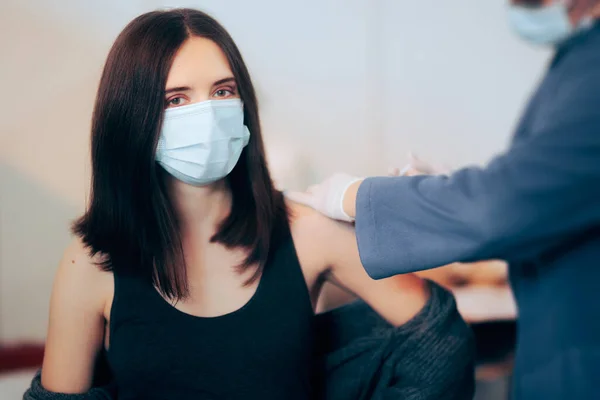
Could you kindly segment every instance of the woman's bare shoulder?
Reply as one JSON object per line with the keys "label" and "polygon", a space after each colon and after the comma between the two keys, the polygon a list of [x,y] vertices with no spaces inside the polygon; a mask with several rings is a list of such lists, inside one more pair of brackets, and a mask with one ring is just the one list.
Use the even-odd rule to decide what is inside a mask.
{"label": "woman's bare shoulder", "polygon": [[66,248],[64,252],[56,273],[54,287],[54,293],[73,299],[79,298],[90,306],[95,308],[96,306],[103,310],[106,301],[112,292],[113,286],[113,278],[112,272],[106,271],[101,266],[104,259],[103,255],[99,254],[92,254],[91,250],[80,238],[76,237],[71,242]]}
{"label": "woman's bare shoulder", "polygon": [[81,238],[75,237],[69,244],[64,251],[60,264],[59,270],[62,269],[72,274],[75,274],[83,278],[86,277],[92,277],[97,278],[107,274],[102,267],[102,263],[105,261],[105,257],[99,253],[94,254],[89,246],[86,245]]}
{"label": "woman's bare shoulder", "polygon": [[286,204],[289,211],[289,218],[292,231],[300,231],[301,234],[310,236],[314,236],[316,231],[322,231],[328,227],[336,224],[336,221],[332,220],[310,207],[286,199]]}
{"label": "woman's bare shoulder", "polygon": [[290,228],[296,249],[302,268],[318,273],[324,272],[327,267],[328,261],[327,262],[328,254],[327,247],[332,232],[331,227],[335,222],[330,220],[326,217],[309,207],[288,200],[286,201],[289,212]]}

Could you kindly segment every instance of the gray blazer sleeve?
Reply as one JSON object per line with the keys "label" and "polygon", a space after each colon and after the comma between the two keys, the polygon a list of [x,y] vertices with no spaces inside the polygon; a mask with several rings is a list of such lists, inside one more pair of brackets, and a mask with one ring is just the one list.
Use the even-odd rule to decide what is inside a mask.
{"label": "gray blazer sleeve", "polygon": [[586,76],[573,77],[570,87],[574,90],[565,90],[552,102],[552,121],[542,124],[543,128],[518,141],[504,154],[497,157],[485,168],[465,168],[449,176],[387,177],[369,178],[360,186],[357,199],[356,231],[361,260],[370,276],[379,278],[436,267],[457,261],[465,262],[495,258],[511,261],[538,256],[547,249],[573,235],[598,226],[600,220],[600,72],[595,72],[594,80]]}
{"label": "gray blazer sleeve", "polygon": [[111,394],[116,391],[116,387],[109,388],[108,386],[100,388],[95,387],[89,390],[88,392],[80,394],[66,394],[51,392],[44,388],[41,383],[41,369],[35,375],[28,390],[24,394],[22,400],[114,400],[117,398]]}

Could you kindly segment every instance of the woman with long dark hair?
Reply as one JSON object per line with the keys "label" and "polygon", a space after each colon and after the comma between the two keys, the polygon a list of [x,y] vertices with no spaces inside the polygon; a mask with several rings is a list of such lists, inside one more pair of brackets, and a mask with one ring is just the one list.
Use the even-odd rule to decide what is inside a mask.
{"label": "woman with long dark hair", "polygon": [[272,184],[265,158],[255,91],[239,50],[223,27],[205,13],[189,9],[150,12],[135,19],[120,34],[110,52],[100,82],[92,123],[92,182],[89,208],[72,228],[77,238],[65,252],[54,283],[48,338],[41,379],[46,390],[62,393],[83,393],[92,388],[95,366],[100,354],[105,353],[121,399],[183,398],[314,399],[314,309],[322,284],[328,281],[358,295],[389,323],[400,327],[420,312],[430,297],[429,285],[411,274],[380,281],[370,280],[361,265],[352,226],[334,222],[294,203],[288,203]]}

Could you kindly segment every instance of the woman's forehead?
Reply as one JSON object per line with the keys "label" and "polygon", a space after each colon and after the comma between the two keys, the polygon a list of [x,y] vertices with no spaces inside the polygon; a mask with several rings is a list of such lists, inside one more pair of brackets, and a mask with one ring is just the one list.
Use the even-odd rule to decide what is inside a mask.
{"label": "woman's forehead", "polygon": [[215,82],[232,75],[232,73],[229,63],[225,54],[219,46],[212,40],[200,37],[192,37],[185,41],[176,54],[169,72],[166,85],[168,87],[188,86],[193,87],[210,87]]}

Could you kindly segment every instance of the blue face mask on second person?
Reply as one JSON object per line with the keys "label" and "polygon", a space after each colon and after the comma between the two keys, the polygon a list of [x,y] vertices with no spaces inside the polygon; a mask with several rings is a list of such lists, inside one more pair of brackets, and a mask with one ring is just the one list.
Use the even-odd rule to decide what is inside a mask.
{"label": "blue face mask on second person", "polygon": [[569,16],[569,11],[564,1],[555,1],[553,4],[544,6],[534,7],[528,7],[516,4],[511,5],[509,9],[509,20],[512,27],[522,38],[534,44],[541,45],[557,45],[572,36],[578,29],[589,25],[590,19],[585,17],[576,29],[573,25]]}

